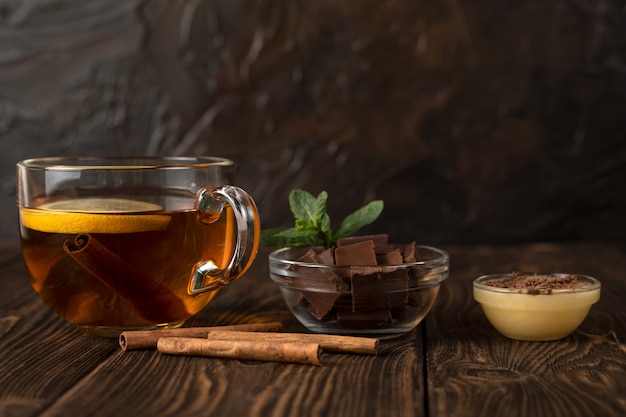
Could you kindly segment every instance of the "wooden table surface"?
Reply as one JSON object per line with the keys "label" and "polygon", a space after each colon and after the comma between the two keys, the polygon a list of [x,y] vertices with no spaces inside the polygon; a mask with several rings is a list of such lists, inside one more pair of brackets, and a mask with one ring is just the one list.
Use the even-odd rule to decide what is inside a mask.
{"label": "wooden table surface", "polygon": [[[444,247],[451,255],[451,272],[430,315],[412,333],[397,339],[381,342],[378,356],[323,353],[321,366],[160,355],[157,351],[122,351],[116,340],[83,335],[47,309],[31,288],[16,245],[0,246],[0,416],[303,416],[552,416],[626,416],[626,261],[623,247],[589,243],[506,246]],[[471,295],[471,280],[480,274],[513,270],[578,272],[594,276],[602,280],[602,296],[580,328],[566,339],[553,342],[523,342],[506,339],[491,327]],[[305,332],[290,315],[276,286],[268,279],[266,250],[262,250],[248,275],[223,290],[209,306],[187,324],[210,325],[281,320],[287,331]]]}

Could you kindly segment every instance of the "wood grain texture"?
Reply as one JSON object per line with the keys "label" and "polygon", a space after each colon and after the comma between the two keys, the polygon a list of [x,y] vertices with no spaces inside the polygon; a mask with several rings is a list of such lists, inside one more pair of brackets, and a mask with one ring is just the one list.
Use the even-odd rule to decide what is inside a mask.
{"label": "wood grain texture", "polygon": [[38,298],[30,286],[22,261],[13,247],[11,261],[1,264],[0,319],[0,415],[13,416],[33,416],[38,414],[70,389],[83,378],[99,366],[100,362],[117,350],[108,340],[87,337],[69,326],[61,319],[52,313]]}
{"label": "wood grain texture", "polygon": [[[425,394],[421,332],[416,330],[402,338],[381,344],[378,356],[322,353],[322,367],[189,357],[171,357],[152,351],[122,352],[116,340],[84,336],[50,312],[38,299],[30,287],[21,260],[1,268],[0,331],[0,361],[0,415],[47,417],[73,415],[107,416],[118,415],[151,416],[206,415],[293,416],[424,416]],[[303,331],[287,310],[278,289],[268,278],[266,252],[264,251],[246,277],[222,290],[214,302],[189,323],[206,325],[282,319],[288,331]],[[17,277],[11,284],[6,281],[8,275]],[[5,289],[18,289],[11,297]]]}
{"label": "wood grain texture", "polygon": [[[401,345],[388,345],[381,352],[381,358],[375,359],[357,355],[322,355],[323,367],[319,367],[199,358],[170,357],[153,352],[129,352],[119,354],[102,364],[95,374],[82,380],[72,392],[53,405],[43,416],[62,416],[72,412],[93,415],[158,415],[162,416],[193,415],[304,416],[308,415],[353,416],[365,415],[390,416],[422,415],[422,387],[409,376],[419,374],[421,363],[417,352],[407,354]],[[359,390],[351,389],[358,380]],[[91,401],[85,402],[86,395]],[[105,375],[107,383],[102,383]]]}
{"label": "wood grain texture", "polygon": [[[428,391],[430,408],[433,416],[561,416],[620,416],[626,413],[626,313],[622,299],[626,289],[623,272],[626,262],[622,251],[608,247],[580,244],[562,246],[546,244],[502,247],[450,247],[451,275],[442,290],[436,314],[431,315],[427,328]],[[489,272],[508,272],[513,271],[551,271],[583,273],[597,277],[603,283],[601,299],[577,331],[563,340],[554,342],[525,342],[510,340],[499,334],[487,321],[479,306],[472,298],[472,279]]]}
{"label": "wood grain texture", "polygon": [[[160,355],[157,351],[122,351],[115,340],[84,336],[48,310],[31,290],[17,247],[0,247],[0,415],[53,417],[71,415],[110,416],[116,415],[151,416],[208,415],[291,416],[494,416],[623,416],[626,409],[626,312],[622,298],[626,291],[624,251],[611,245],[581,244],[544,244],[505,246],[447,246],[451,259],[451,277],[445,281],[438,300],[425,322],[406,336],[381,343],[378,356],[322,353],[322,367],[302,365]],[[511,270],[577,271],[598,277],[603,283],[601,299],[578,330],[564,340],[538,343],[513,341],[502,336],[491,327],[471,296],[471,280],[483,273]],[[244,322],[282,320],[287,331],[304,331],[287,310],[277,287],[268,279],[267,250],[263,249],[247,276],[223,289],[211,304],[189,323],[197,325],[234,324]]]}

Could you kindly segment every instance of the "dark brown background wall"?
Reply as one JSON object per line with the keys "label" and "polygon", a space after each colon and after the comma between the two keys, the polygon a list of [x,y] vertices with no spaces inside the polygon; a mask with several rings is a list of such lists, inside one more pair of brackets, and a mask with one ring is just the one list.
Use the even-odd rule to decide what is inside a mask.
{"label": "dark brown background wall", "polygon": [[238,183],[256,197],[265,226],[290,225],[287,194],[294,187],[330,192],[330,211],[335,220],[373,198],[385,199],[386,209],[371,231],[389,230],[395,241],[476,243],[576,239],[624,239],[626,232],[626,19],[623,1],[373,0],[173,0],[110,1],[106,0],[0,0],[0,185],[1,199],[0,237],[8,241],[17,237],[15,206],[14,163],[23,158],[48,155],[216,154],[238,161]]}

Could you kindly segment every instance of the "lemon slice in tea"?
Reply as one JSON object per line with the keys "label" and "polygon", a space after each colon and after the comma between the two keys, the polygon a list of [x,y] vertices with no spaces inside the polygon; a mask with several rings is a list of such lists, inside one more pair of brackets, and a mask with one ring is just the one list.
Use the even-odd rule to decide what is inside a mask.
{"label": "lemon slice in tea", "polygon": [[153,212],[163,209],[159,205],[142,201],[113,198],[85,198],[48,203],[34,208],[21,208],[20,213],[23,226],[32,230],[50,233],[75,234],[84,233],[105,233],[109,234],[128,233],[164,230],[170,222],[170,216],[162,214],[146,213],[142,212]]}

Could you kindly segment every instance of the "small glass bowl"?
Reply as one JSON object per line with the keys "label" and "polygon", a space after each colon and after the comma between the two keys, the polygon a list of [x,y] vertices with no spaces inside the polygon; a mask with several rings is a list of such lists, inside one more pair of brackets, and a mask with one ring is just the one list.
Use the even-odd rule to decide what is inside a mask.
{"label": "small glass bowl", "polygon": [[511,273],[483,275],[473,281],[473,297],[480,305],[489,322],[503,335],[512,339],[528,341],[545,341],[556,340],[566,337],[576,329],[585,319],[593,304],[599,300],[601,284],[599,280],[589,276],[576,274],[552,273],[517,273],[516,276],[541,276],[549,279],[564,278],[571,275],[586,284],[576,288],[544,289],[525,289],[505,287],[497,287],[485,284],[490,281],[501,280],[512,277]]}
{"label": "small glass bowl", "polygon": [[[273,251],[269,256],[270,277],[279,286],[287,306],[297,319],[310,331],[320,333],[378,337],[384,339],[400,336],[414,329],[430,311],[437,297],[441,283],[449,276],[449,255],[440,249],[426,246],[417,246],[421,261],[392,265],[360,265],[340,266],[301,262],[297,261],[309,248],[285,248]],[[323,248],[312,248],[319,251]]]}

